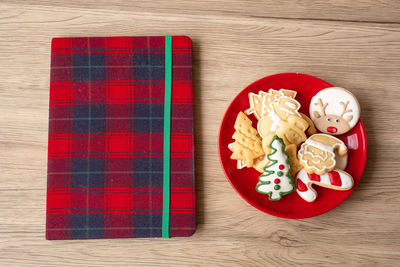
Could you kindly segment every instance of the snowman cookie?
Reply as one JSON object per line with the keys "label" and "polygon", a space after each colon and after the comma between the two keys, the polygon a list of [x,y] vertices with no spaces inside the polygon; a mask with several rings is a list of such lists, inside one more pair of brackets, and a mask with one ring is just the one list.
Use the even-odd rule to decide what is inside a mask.
{"label": "snowman cookie", "polygon": [[360,118],[360,107],[359,103],[353,94],[344,88],[336,87],[332,87],[319,91],[312,99],[309,108],[310,115],[317,129],[322,132],[333,135],[340,135],[346,133],[354,127]]}

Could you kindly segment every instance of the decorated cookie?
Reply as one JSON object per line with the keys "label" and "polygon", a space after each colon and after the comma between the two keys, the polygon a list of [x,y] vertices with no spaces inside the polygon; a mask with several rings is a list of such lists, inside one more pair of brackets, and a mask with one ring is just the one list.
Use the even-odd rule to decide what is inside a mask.
{"label": "decorated cookie", "polygon": [[283,95],[294,99],[296,97],[297,93],[296,91],[285,89],[281,88],[283,89],[279,89],[280,93],[281,91]]}
{"label": "decorated cookie", "polygon": [[358,121],[360,116],[360,106],[354,95],[346,89],[337,87],[331,87],[320,91],[312,99],[309,108],[310,115],[317,129],[324,133],[335,135],[344,134],[354,127]]}
{"label": "decorated cookie", "polygon": [[334,169],[336,165],[335,154],[335,150],[339,156],[347,155],[347,148],[343,142],[335,137],[325,134],[314,134],[305,141],[301,146],[301,148],[298,153],[298,157],[300,162],[303,166],[306,172],[310,174],[316,173],[317,174],[322,175]]}
{"label": "decorated cookie", "polygon": [[301,117],[294,115],[292,115],[288,117],[287,122],[286,120],[282,120],[280,121],[278,129],[276,130],[276,134],[284,140],[285,144],[294,144],[298,146],[307,139],[305,132],[308,127],[308,123],[303,119]]}
{"label": "decorated cookie", "polygon": [[348,154],[347,154],[340,156],[336,150],[335,153],[335,158],[336,162],[335,169],[345,170],[347,166],[348,158]]}
{"label": "decorated cookie", "polygon": [[270,113],[272,109],[271,105],[279,100],[282,96],[293,99],[296,96],[297,92],[295,91],[290,90],[286,89],[282,89],[276,90],[272,88],[268,90],[268,93],[261,91],[258,93],[263,95],[261,111],[261,117],[265,117],[266,116]]}
{"label": "decorated cookie", "polygon": [[281,119],[274,111],[270,111],[266,116],[261,118],[258,122],[257,125],[257,129],[259,133],[259,135],[263,138],[265,138],[270,135],[274,135],[279,126]]}
{"label": "decorated cookie", "polygon": [[270,113],[272,109],[271,104],[277,101],[280,97],[284,96],[283,92],[271,88],[271,89],[268,90],[268,93],[263,92],[262,106],[261,117],[265,117],[266,116]]}
{"label": "decorated cookie", "polygon": [[271,104],[275,102],[278,98],[279,97],[283,94],[278,91],[275,92],[278,92],[279,94],[264,93],[263,95],[261,111],[261,118],[268,116],[268,115],[272,110]]}
{"label": "decorated cookie", "polygon": [[288,154],[291,167],[290,176],[292,177],[296,177],[296,175],[303,167],[300,163],[297,157],[297,147],[295,144],[291,144],[286,146],[285,151]]}
{"label": "decorated cookie", "polygon": [[268,165],[269,164],[269,160],[267,156],[268,155],[263,155],[255,160],[254,163],[253,168],[258,171],[258,172],[263,173],[264,167]]}
{"label": "decorated cookie", "polygon": [[265,101],[264,98],[264,96],[269,95],[265,92],[261,91],[260,90],[258,94],[250,93],[249,94],[249,100],[250,108],[245,111],[246,114],[249,115],[253,114],[258,120],[261,118],[262,114],[263,101]]}
{"label": "decorated cookie", "polygon": [[322,175],[314,174],[308,174],[304,168],[297,174],[296,180],[297,188],[297,192],[300,196],[302,198],[308,202],[313,202],[317,197],[317,193],[312,186],[313,184],[332,189],[337,190],[348,190],[353,187],[354,183],[352,176],[346,172],[338,169],[333,170],[326,173]]}
{"label": "decorated cookie", "polygon": [[229,144],[228,148],[233,152],[230,159],[240,160],[244,161],[245,165],[248,167],[252,167],[255,159],[263,155],[264,152],[261,146],[262,142],[258,134],[257,130],[252,127],[252,121],[242,112],[240,112],[237,117],[234,127],[236,131],[232,136],[235,141],[234,143]]}
{"label": "decorated cookie", "polygon": [[[305,126],[303,132],[309,127],[308,123],[304,120],[298,112],[300,105],[297,101],[286,96],[282,96],[277,100],[270,105],[269,112],[259,120],[257,125],[257,129],[261,137],[264,138],[269,135],[276,133],[279,127],[284,127],[280,130],[283,131],[288,127],[290,128],[293,126],[299,126],[302,130]],[[292,117],[291,121],[289,123],[289,117]],[[299,119],[294,119],[295,116]],[[280,137],[278,133],[279,138]]]}
{"label": "decorated cookie", "polygon": [[275,99],[277,99],[282,96],[283,96],[283,92],[282,91],[271,88],[271,89],[268,90],[268,93],[274,96]]}
{"label": "decorated cookie", "polygon": [[270,105],[273,107],[273,111],[282,119],[286,121],[289,116],[294,115],[301,117],[298,112],[298,110],[300,107],[300,103],[296,100],[292,98],[286,96],[282,96]]}
{"label": "decorated cookie", "polygon": [[297,92],[292,90],[284,89],[283,88],[278,90],[271,88],[267,92],[275,97],[275,100],[282,96],[286,96],[291,98],[295,98]]}
{"label": "decorated cookie", "polygon": [[[246,167],[246,163],[245,160],[237,160],[237,169],[244,169],[242,168]],[[233,143],[232,143],[227,146],[230,148],[232,148]]]}
{"label": "decorated cookie", "polygon": [[[261,173],[256,189],[257,192],[268,195],[269,200],[276,201],[297,189],[297,193],[306,201],[313,202],[317,197],[317,193],[313,186],[319,186],[336,190],[348,190],[354,187],[353,177],[345,171],[348,158],[348,150],[345,144],[339,139],[333,136],[345,133],[354,127],[360,117],[360,107],[355,97],[344,88],[332,87],[321,91],[312,98],[310,106],[310,117],[299,112],[301,104],[295,99],[297,92],[286,89],[269,89],[268,92],[249,93],[249,102],[250,108],[238,114],[234,127],[235,131],[232,137],[235,141],[228,146],[232,152],[231,159],[237,160],[237,169],[252,168]],[[258,119],[257,130],[252,125],[252,121],[244,114],[253,115]],[[296,187],[292,178],[296,176]],[[317,133],[317,129],[324,133]]]}
{"label": "decorated cookie", "polygon": [[300,112],[299,113],[301,116],[308,124],[309,125],[306,132],[307,135],[310,136],[317,133],[317,129],[316,129],[314,124],[312,120],[306,115]]}
{"label": "decorated cookie", "polygon": [[[291,166],[290,177],[295,177],[298,171],[302,169],[303,167],[299,162],[297,156],[297,149],[296,145],[292,144],[285,146],[285,151],[289,157],[289,161]],[[264,167],[266,167],[269,163],[268,155],[267,154],[270,153],[269,143],[268,145],[268,149],[264,149],[265,153],[266,153],[266,155],[259,158],[255,160],[253,167],[255,169],[259,172],[262,173],[264,172]],[[272,138],[268,140],[271,142]],[[263,139],[263,144],[264,140],[266,139]],[[264,144],[263,145],[263,149],[264,148]]]}
{"label": "decorated cookie", "polygon": [[276,136],[274,136],[269,146],[271,151],[267,156],[270,162],[269,165],[264,168],[264,172],[259,178],[259,182],[256,187],[257,192],[269,195],[269,200],[277,201],[281,199],[283,195],[293,192],[295,188],[290,174],[291,167],[290,164],[289,157],[285,151],[285,146],[282,139]]}

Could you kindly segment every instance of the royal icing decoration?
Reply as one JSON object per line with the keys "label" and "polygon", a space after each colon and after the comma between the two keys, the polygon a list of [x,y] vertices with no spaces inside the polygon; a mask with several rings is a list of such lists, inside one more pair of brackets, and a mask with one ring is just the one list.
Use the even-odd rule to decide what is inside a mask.
{"label": "royal icing decoration", "polygon": [[275,135],[269,146],[272,152],[267,155],[270,162],[264,169],[264,173],[259,177],[259,182],[256,187],[257,192],[269,195],[269,200],[277,201],[281,199],[283,195],[290,193],[295,189],[290,173],[291,167],[290,168],[289,158],[285,151],[285,146],[282,139],[276,136]]}
{"label": "royal icing decoration", "polygon": [[249,94],[249,100],[250,108],[245,111],[246,114],[249,115],[253,114],[258,120],[262,117],[263,109],[263,105],[265,95],[268,93],[261,91],[260,90],[258,94],[250,93]]}
{"label": "royal icing decoration", "polygon": [[346,166],[347,168],[348,154],[346,154],[342,156],[338,155],[337,151],[335,151],[335,158],[336,162],[335,169],[345,170]]}
{"label": "royal icing decoration", "polygon": [[[276,99],[272,102],[267,102],[265,99],[273,94],[269,94],[264,97],[262,108],[262,118],[258,122],[257,129],[261,137],[264,138],[269,135],[277,133],[279,128],[285,132],[287,131],[287,128],[293,128],[292,126],[295,128],[306,128],[304,129],[298,129],[303,132],[308,128],[309,124],[305,121],[299,113],[298,110],[300,108],[300,104],[296,100],[284,95],[283,95]],[[288,126],[288,121],[293,122],[298,125]],[[294,118],[295,116],[300,122],[295,122],[295,120],[289,118]],[[278,134],[279,137],[283,137],[281,136]]]}
{"label": "royal icing decoration", "polygon": [[255,159],[265,154],[262,148],[262,142],[258,135],[257,131],[252,127],[252,122],[243,112],[239,112],[234,127],[235,131],[232,137],[235,141],[227,146],[232,152],[231,159],[239,160],[238,166],[241,167],[245,165],[248,167],[252,167]]}
{"label": "royal icing decoration", "polygon": [[280,123],[281,119],[274,110],[271,110],[267,116],[272,120],[272,125],[271,123],[270,130],[271,132],[275,132],[279,126],[279,121]]}
{"label": "royal icing decoration", "polygon": [[335,155],[335,151],[337,151],[338,155],[343,156],[347,153],[347,148],[343,142],[337,138],[329,135],[323,134],[315,134],[310,137],[302,144],[300,149],[298,153],[298,157],[301,163],[304,167],[308,173],[316,173],[321,175],[334,169],[336,165]]}
{"label": "royal icing decoration", "polygon": [[319,91],[312,99],[309,108],[309,112],[312,120],[314,121],[316,128],[322,132],[334,135],[344,134],[354,127],[358,121],[360,116],[360,104],[352,93],[343,88],[336,87],[332,87]]}
{"label": "royal icing decoration", "polygon": [[[339,139],[333,136],[346,133],[356,125],[360,116],[360,106],[354,95],[345,89],[337,87],[331,87],[320,91],[313,97],[309,109],[311,117],[299,112],[301,104],[295,99],[297,92],[285,89],[270,89],[266,92],[261,90],[256,93],[249,93],[249,108],[244,112],[238,114],[234,127],[235,131],[232,137],[235,141],[228,146],[233,153],[230,158],[237,161],[237,169],[252,168],[262,173],[255,188],[257,192],[268,195],[269,200],[276,201],[297,189],[297,193],[306,201],[311,202],[317,198],[317,194],[312,185],[316,185],[337,190],[350,190],[354,184],[353,178],[343,170],[346,168],[348,159],[347,146]],[[350,148],[357,147],[357,139],[352,140],[350,135],[346,142]],[[245,114],[254,116],[257,120],[257,129],[252,128],[252,122]],[[296,177],[295,185],[292,177]],[[317,134],[317,129],[323,133]]]}
{"label": "royal icing decoration", "polygon": [[300,103],[296,100],[286,96],[281,96],[280,98],[271,104],[272,107],[281,119],[287,120],[287,118],[291,115],[295,115],[299,117],[301,117],[301,116],[298,112],[298,111],[300,107]]}
{"label": "royal icing decoration", "polygon": [[[260,91],[258,95],[262,95],[261,117],[266,117],[271,111],[280,112],[277,108],[278,105],[282,105],[282,110],[284,110],[286,104],[288,107],[287,112],[292,114],[297,111],[300,105],[294,98],[298,92],[294,91],[285,89],[276,90],[271,88],[267,93]],[[271,105],[279,103],[276,107]],[[294,104],[290,103],[293,102]]]}
{"label": "royal icing decoration", "polygon": [[314,174],[310,174],[305,171],[305,169],[298,172],[296,179],[297,188],[297,192],[299,196],[308,202],[313,202],[317,197],[317,193],[312,186],[314,184],[324,187],[336,190],[348,190],[353,187],[354,183],[353,179],[351,175],[341,170],[337,169],[326,173],[322,175]]}

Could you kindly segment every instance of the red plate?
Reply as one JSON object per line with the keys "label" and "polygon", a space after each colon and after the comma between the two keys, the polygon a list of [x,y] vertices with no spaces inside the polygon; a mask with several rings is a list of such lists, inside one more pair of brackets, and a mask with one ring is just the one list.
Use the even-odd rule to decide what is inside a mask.
{"label": "red plate", "polygon": [[[319,186],[314,187],[318,193],[317,199],[311,203],[306,202],[295,192],[285,196],[279,201],[269,201],[267,195],[256,192],[255,188],[260,174],[256,170],[249,168],[237,169],[235,160],[229,159],[232,153],[228,148],[228,144],[234,141],[232,138],[234,131],[234,123],[239,112],[249,108],[248,93],[252,92],[256,93],[260,90],[266,91],[271,88],[278,89],[283,88],[297,91],[296,99],[301,103],[300,111],[308,115],[308,108],[312,97],[319,91],[332,85],[327,82],[315,77],[309,75],[294,73],[282,73],[265,77],[253,83],[240,92],[231,103],[226,112],[222,121],[219,136],[219,148],[220,160],[226,175],[231,184],[234,188],[249,204],[262,211],[275,216],[286,218],[306,218],[316,216],[324,213],[336,207],[350,195],[361,179],[366,160],[367,152],[366,137],[363,125],[361,121],[350,131],[342,136],[338,136],[348,147],[348,162],[346,171],[353,176],[355,183],[353,189],[346,191],[339,191],[323,188]],[[248,116],[253,120],[253,126],[256,126],[256,120],[253,115]]]}

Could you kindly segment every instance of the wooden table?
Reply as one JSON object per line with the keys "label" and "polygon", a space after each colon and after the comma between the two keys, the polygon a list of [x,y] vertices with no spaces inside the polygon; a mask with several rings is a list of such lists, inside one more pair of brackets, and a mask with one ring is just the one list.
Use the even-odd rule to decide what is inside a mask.
{"label": "wooden table", "polygon": [[[122,0],[109,1],[55,0],[2,0],[0,4],[0,253],[0,266],[75,265],[187,265],[212,265],[238,266],[311,264],[324,265],[338,264],[361,265],[398,265],[400,261],[400,161],[399,144],[400,120],[400,2],[394,0],[336,1],[332,0],[270,1],[165,1],[144,0],[135,3]],[[194,71],[198,229],[193,237],[180,239],[128,239],[73,241],[48,241],[44,240],[49,83],[50,41],[52,37],[71,36],[163,35],[189,35],[194,41]],[[369,155],[363,179],[351,196],[337,208],[319,217],[300,220],[281,219],[263,213],[253,208],[237,195],[225,178],[218,159],[217,136],[223,113],[234,96],[249,83],[264,76],[281,72],[299,72],[315,75],[333,84],[350,89],[361,100],[362,118],[367,131]]]}

